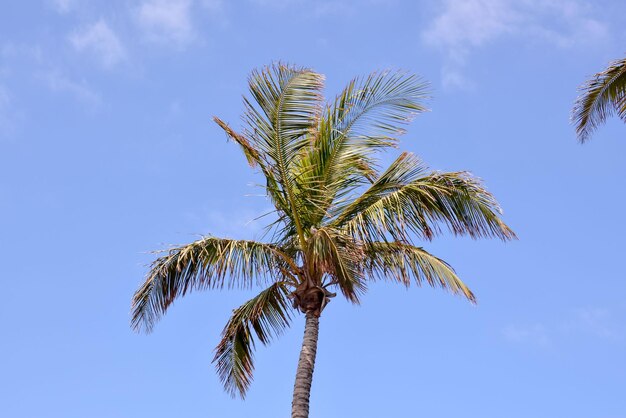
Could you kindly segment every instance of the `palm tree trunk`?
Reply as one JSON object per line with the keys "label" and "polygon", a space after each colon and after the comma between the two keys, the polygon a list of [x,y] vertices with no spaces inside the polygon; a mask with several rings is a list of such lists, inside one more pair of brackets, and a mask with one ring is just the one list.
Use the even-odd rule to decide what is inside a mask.
{"label": "palm tree trunk", "polygon": [[317,348],[319,325],[319,317],[311,312],[307,312],[305,326],[303,342],[298,364],[294,388],[292,407],[292,418],[308,418],[309,414],[309,400]]}

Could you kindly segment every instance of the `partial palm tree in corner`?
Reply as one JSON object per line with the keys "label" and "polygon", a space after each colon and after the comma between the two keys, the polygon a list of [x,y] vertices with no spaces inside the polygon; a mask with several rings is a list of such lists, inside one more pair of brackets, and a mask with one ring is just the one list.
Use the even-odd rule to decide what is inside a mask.
{"label": "partial palm tree in corner", "polygon": [[370,281],[388,280],[408,287],[412,282],[446,289],[473,302],[476,298],[448,264],[415,244],[416,240],[428,241],[446,229],[457,235],[468,235],[474,238],[493,237],[508,240],[516,236],[502,221],[497,203],[476,178],[465,172],[431,172],[414,154],[403,152],[385,171],[379,171],[376,152],[396,145],[403,126],[415,115],[424,111],[425,83],[415,76],[400,72],[384,72],[353,80],[331,103],[323,104],[323,76],[308,69],[276,64],[251,73],[249,80],[250,98],[245,98],[244,129],[237,133],[219,118],[214,118],[230,139],[240,146],[249,164],[260,171],[265,179],[265,190],[275,209],[275,220],[268,228],[269,243],[209,236],[187,245],[172,249],[153,263],[144,283],[135,294],[132,303],[132,326],[137,330],[150,331],[174,300],[192,291],[237,286],[245,287],[264,286],[264,290],[235,310],[225,327],[215,353],[216,368],[225,389],[233,395],[244,396],[252,380],[255,339],[266,345],[289,326],[297,311],[305,315],[304,335],[293,391],[292,417],[308,417],[310,391],[317,347],[319,318],[328,302],[339,292],[350,302],[358,304]]}
{"label": "partial palm tree in corner", "polygon": [[613,62],[603,71],[596,74],[587,81],[581,88],[582,94],[577,100],[574,106],[572,117],[576,129],[578,140],[582,143],[588,140],[592,132],[609,117],[616,113],[620,119],[626,122],[626,57]]}

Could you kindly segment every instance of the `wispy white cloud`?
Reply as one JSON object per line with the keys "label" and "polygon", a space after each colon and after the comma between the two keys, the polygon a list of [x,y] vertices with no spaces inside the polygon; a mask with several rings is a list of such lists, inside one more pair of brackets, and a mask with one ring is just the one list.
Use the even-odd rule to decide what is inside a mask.
{"label": "wispy white cloud", "polygon": [[316,17],[333,16],[344,16],[353,14],[354,10],[352,5],[346,2],[334,1],[329,1],[325,2],[318,2],[314,3],[313,13]]}
{"label": "wispy white cloud", "polygon": [[179,120],[184,113],[184,106],[180,100],[177,99],[172,101],[169,105],[165,119],[166,121],[171,122]]}
{"label": "wispy white cloud", "polygon": [[443,11],[422,34],[423,40],[428,44],[447,49],[453,59],[462,59],[469,48],[481,46],[498,37],[512,32],[522,19],[518,11],[506,0],[446,0]]}
{"label": "wispy white cloud", "polygon": [[573,327],[592,334],[598,337],[613,339],[619,339],[624,337],[624,333],[620,331],[613,318],[611,313],[608,309],[595,307],[593,308],[587,308],[578,310],[576,319],[573,324]]}
{"label": "wispy white cloud", "polygon": [[66,14],[74,10],[77,5],[78,1],[79,0],[51,0],[51,3],[54,8],[58,13],[62,14]]}
{"label": "wispy white cloud", "polygon": [[147,39],[151,41],[173,44],[179,46],[183,46],[189,43],[195,39],[195,33],[191,17],[192,0],[146,0],[140,6],[136,15],[138,24],[145,34]]}
{"label": "wispy white cloud", "polygon": [[265,7],[282,8],[297,4],[300,4],[304,2],[304,0],[251,0],[252,2]]}
{"label": "wispy white cloud", "polygon": [[556,320],[526,324],[509,324],[502,329],[502,335],[505,340],[512,343],[532,345],[544,348],[557,345],[561,341],[570,338],[582,338],[599,342],[621,343],[626,340],[626,329],[614,317],[610,309],[595,307],[589,307],[571,311],[560,320]]}
{"label": "wispy white cloud", "polygon": [[103,19],[94,23],[74,32],[69,38],[72,45],[78,52],[89,52],[96,56],[101,63],[107,68],[111,68],[125,60],[127,56],[125,49],[118,37]]}
{"label": "wispy white cloud", "polygon": [[[280,10],[292,8],[315,17],[340,16],[344,16],[355,13],[355,4],[353,1],[341,0],[332,0],[328,1],[322,0],[312,2],[305,0],[249,0],[253,3],[266,8],[270,8]],[[374,2],[370,0],[370,4]]]}
{"label": "wispy white cloud", "polygon": [[202,0],[201,4],[204,9],[214,14],[221,14],[224,10],[224,1],[222,0]]}
{"label": "wispy white cloud", "polygon": [[76,81],[69,78],[58,71],[50,71],[39,74],[39,78],[44,82],[49,89],[55,92],[67,93],[80,102],[88,106],[92,109],[98,108],[102,103],[101,96],[88,85],[84,80]]}
{"label": "wispy white cloud", "polygon": [[461,68],[454,64],[445,64],[443,67],[441,72],[442,76],[442,84],[444,88],[449,89],[457,89],[469,91],[475,89],[475,83],[464,74]]}
{"label": "wispy white cloud", "polygon": [[19,78],[23,71],[16,71],[26,65],[39,64],[42,59],[41,49],[36,46],[32,46],[8,42],[0,45],[0,140],[12,140],[18,132],[25,118],[25,114],[20,107],[19,98],[16,98],[13,92],[9,87]]}
{"label": "wispy white cloud", "polygon": [[9,137],[14,134],[15,128],[15,124],[14,113],[12,107],[11,99],[9,94],[7,88],[0,84],[0,139],[4,138]]}
{"label": "wispy white cloud", "polygon": [[[37,45],[7,43],[0,45],[0,65],[6,65],[6,68],[0,66],[0,76],[7,79],[18,80],[23,77],[41,83],[52,92],[68,94],[76,100],[85,105],[88,110],[97,109],[102,103],[102,98],[96,91],[91,88],[85,80],[75,80],[65,75],[62,65],[50,55],[45,53],[44,49]],[[3,85],[11,85],[5,81],[0,80],[0,118],[6,129],[7,124],[7,120],[13,120],[13,125],[23,119],[23,113],[17,108],[18,104],[7,89]]]}
{"label": "wispy white cloud", "polygon": [[0,115],[4,114],[3,110],[4,111],[9,108],[9,105],[10,101],[8,93],[5,87],[1,85],[0,86]]}
{"label": "wispy white cloud", "polygon": [[442,51],[446,58],[446,64],[442,70],[444,81],[448,80],[447,84],[454,87],[465,86],[467,80],[462,80],[461,73],[472,51],[506,38],[548,43],[557,47],[570,47],[576,45],[589,45],[606,39],[609,33],[607,25],[592,17],[592,9],[590,5],[581,0],[445,0],[442,11],[421,34],[423,42]]}
{"label": "wispy white cloud", "polygon": [[543,324],[534,324],[529,326],[527,325],[523,326],[517,325],[509,325],[502,330],[502,334],[505,339],[510,342],[515,343],[527,344],[542,347],[547,347],[551,345],[550,339]]}
{"label": "wispy white cloud", "polygon": [[19,44],[8,42],[0,45],[0,57],[2,57],[5,62],[8,61],[25,60],[39,65],[43,60],[43,55],[42,48],[37,45]]}
{"label": "wispy white cloud", "polygon": [[183,215],[191,225],[195,225],[198,228],[208,228],[208,231],[213,235],[221,237],[229,237],[241,239],[257,239],[263,234],[265,226],[271,223],[275,218],[270,207],[260,208],[239,208],[232,210],[222,210],[218,209],[214,206],[198,208],[193,211],[187,211]]}
{"label": "wispy white cloud", "polygon": [[227,27],[231,25],[230,17],[224,0],[200,0],[199,6],[201,12],[205,12],[202,14],[207,17],[211,20],[211,25],[216,25],[220,27]]}

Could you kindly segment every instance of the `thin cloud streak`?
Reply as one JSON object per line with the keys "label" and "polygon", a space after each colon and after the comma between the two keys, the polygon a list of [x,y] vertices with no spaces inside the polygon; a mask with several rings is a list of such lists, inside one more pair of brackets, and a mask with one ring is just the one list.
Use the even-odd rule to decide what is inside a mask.
{"label": "thin cloud streak", "polygon": [[155,42],[172,44],[181,47],[186,45],[195,39],[195,33],[191,17],[192,0],[149,0],[143,2],[137,12],[136,16],[139,26],[148,40]]}
{"label": "thin cloud streak", "polygon": [[75,50],[79,52],[89,52],[96,56],[103,66],[107,68],[111,68],[126,60],[127,55],[124,47],[118,37],[105,21],[102,19],[72,34],[69,39]]}
{"label": "thin cloud streak", "polygon": [[51,90],[55,92],[68,93],[80,102],[88,106],[92,109],[98,108],[103,103],[100,95],[89,87],[87,83],[83,80],[79,81],[75,81],[69,78],[57,71],[50,71],[48,72],[42,73],[38,76],[47,86]]}
{"label": "thin cloud streak", "polygon": [[624,337],[624,333],[619,330],[614,321],[611,313],[608,309],[602,308],[587,308],[578,310],[576,324],[578,328],[594,335],[598,337],[612,339],[621,339]]}
{"label": "thin cloud streak", "polygon": [[16,116],[13,109],[12,101],[7,88],[0,84],[0,139],[9,138],[14,134],[16,127]]}
{"label": "thin cloud streak", "polygon": [[609,341],[616,343],[623,342],[626,338],[626,329],[613,319],[613,315],[608,308],[588,307],[572,311],[561,321],[555,321],[550,324],[542,322],[531,324],[509,324],[502,328],[501,335],[507,341],[515,344],[532,345],[544,348],[550,347],[569,338],[579,338]]}
{"label": "thin cloud streak", "polygon": [[317,18],[333,16],[344,16],[353,14],[359,3],[351,1],[324,1],[308,2],[304,0],[250,0],[250,2],[255,4],[264,8],[269,8],[281,11],[292,8],[311,15]]}
{"label": "thin cloud streak", "polygon": [[588,45],[604,41],[610,36],[607,25],[592,17],[591,5],[579,0],[555,0],[547,2],[540,0],[447,0],[444,4],[443,10],[421,34],[421,38],[424,43],[441,51],[445,57],[445,62],[442,72],[444,87],[466,87],[471,84],[463,74],[463,70],[467,64],[472,51],[486,46],[504,38],[513,38],[525,41],[542,42],[561,48],[567,48],[579,45]]}
{"label": "thin cloud streak", "polygon": [[62,14],[66,14],[74,10],[78,1],[76,0],[52,0],[52,5],[57,12],[57,13]]}
{"label": "thin cloud streak", "polygon": [[502,331],[503,337],[508,341],[513,343],[534,345],[545,348],[551,346],[551,341],[547,334],[545,327],[541,324],[534,324],[529,326],[511,325],[506,326]]}

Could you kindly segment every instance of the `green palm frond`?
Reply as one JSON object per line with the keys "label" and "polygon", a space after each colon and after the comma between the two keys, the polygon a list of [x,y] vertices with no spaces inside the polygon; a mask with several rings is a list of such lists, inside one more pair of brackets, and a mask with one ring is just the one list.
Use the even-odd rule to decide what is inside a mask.
{"label": "green palm frond", "polygon": [[272,279],[271,274],[282,276],[289,274],[290,268],[288,264],[290,260],[275,246],[252,241],[224,239],[207,237],[187,245],[171,249],[163,256],[154,261],[144,283],[134,295],[132,303],[132,327],[137,330],[143,329],[149,332],[155,323],[166,311],[176,298],[194,290],[237,286],[245,288],[264,283]]}
{"label": "green palm frond", "polygon": [[594,130],[615,112],[622,120],[626,121],[626,58],[611,63],[607,69],[596,74],[581,87],[582,95],[576,100],[572,115],[572,119],[575,125],[578,138],[581,143],[586,141]]}
{"label": "green palm frond", "polygon": [[343,206],[339,205],[333,209],[339,213],[334,223],[340,226],[346,220],[359,213],[362,209],[370,206],[382,197],[389,193],[396,191],[400,189],[427,172],[427,167],[412,154],[404,152],[390,165],[386,171],[374,179],[367,191],[357,198],[352,201],[345,203]]}
{"label": "green palm frond", "polygon": [[214,121],[224,130],[228,138],[232,140],[240,146],[250,166],[254,168],[259,166],[266,181],[265,189],[268,196],[276,208],[279,214],[279,218],[281,222],[290,223],[294,221],[291,217],[291,209],[275,176],[275,174],[270,168],[270,164],[256,147],[252,139],[246,138],[245,135],[237,133],[226,123],[217,117],[213,117]]}
{"label": "green palm frond", "polygon": [[[371,180],[376,174],[376,164],[372,154],[382,148],[396,146],[398,136],[404,133],[404,125],[410,122],[414,116],[427,110],[422,103],[427,97],[427,84],[416,76],[399,71],[393,72],[386,71],[372,74],[363,79],[354,79],[348,85],[324,111],[320,120],[314,145],[304,159],[304,175],[313,185],[308,192],[317,191],[322,201],[318,216],[324,216],[326,210],[335,198],[341,198],[354,188]],[[312,222],[318,221],[319,217]]]}
{"label": "green palm frond", "polygon": [[332,169],[333,162],[351,145],[359,144],[364,155],[374,152],[380,148],[396,145],[398,136],[405,132],[403,125],[407,124],[418,114],[427,110],[423,105],[423,101],[428,98],[428,84],[416,76],[399,71],[393,72],[386,71],[370,74],[366,79],[353,79],[328,108],[320,122],[320,128],[317,142],[322,146],[329,147],[326,151],[331,153],[329,158],[323,160],[331,165],[324,165],[323,169]]}
{"label": "green palm frond", "polygon": [[272,177],[278,184],[289,207],[290,218],[294,223],[302,244],[304,239],[300,218],[300,210],[295,199],[293,190],[296,182],[292,170],[294,161],[306,145],[310,143],[310,136],[315,130],[321,112],[322,102],[321,90],[323,86],[323,76],[308,69],[298,68],[276,63],[259,71],[253,71],[249,79],[250,94],[256,105],[244,97],[245,108],[244,120],[248,125],[245,136],[251,139],[272,173]]}
{"label": "green palm frond", "polygon": [[346,299],[354,303],[359,303],[359,295],[365,292],[366,288],[361,263],[363,259],[363,250],[359,242],[355,241],[352,237],[326,227],[314,230],[308,241],[308,247],[305,255],[310,276],[317,277],[327,273],[331,279],[331,283],[337,285]]}
{"label": "green palm frond", "polygon": [[429,239],[441,232],[440,224],[446,225],[455,235],[468,235],[473,238],[496,237],[504,240],[515,239],[515,234],[499,217],[501,210],[493,197],[476,178],[465,172],[439,173],[427,173],[427,169],[419,159],[410,153],[403,153],[362,195],[344,207],[331,223],[332,227],[344,229],[367,242],[391,239],[410,242],[409,232],[423,239]]}
{"label": "green palm frond", "polygon": [[253,351],[255,347],[253,333],[262,344],[267,345],[273,337],[280,335],[285,328],[289,326],[291,318],[287,290],[284,283],[276,282],[256,296],[234,310],[222,333],[222,338],[215,350],[214,362],[219,376],[227,392],[234,396],[238,395],[244,397],[247,390],[252,381],[253,367]]}
{"label": "green palm frond", "polygon": [[438,287],[448,290],[454,294],[462,294],[474,304],[476,300],[474,295],[470,290],[459,278],[451,267],[444,261],[430,254],[422,248],[399,242],[373,242],[364,247],[365,259],[365,271],[371,278],[384,280],[390,278],[409,287],[412,278],[419,286],[424,282],[433,287]]}

